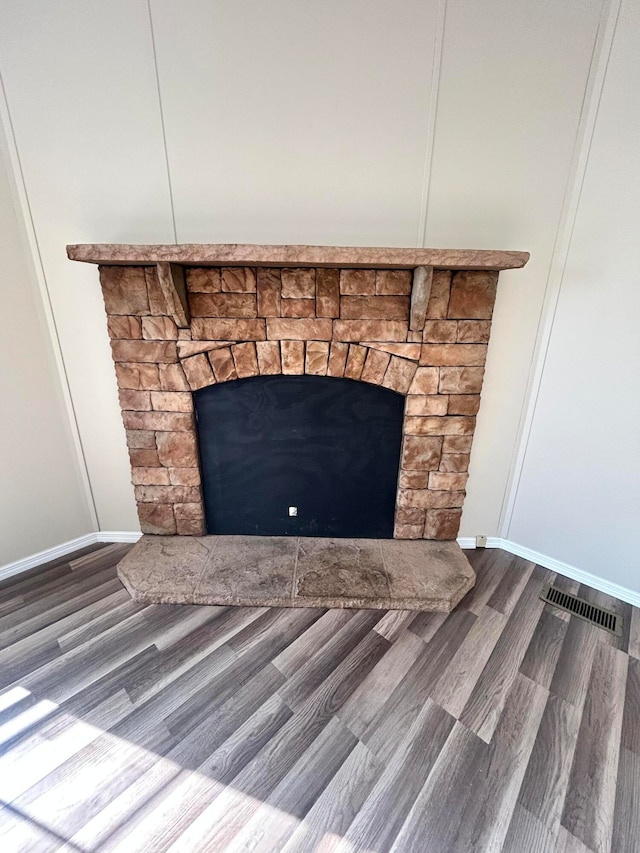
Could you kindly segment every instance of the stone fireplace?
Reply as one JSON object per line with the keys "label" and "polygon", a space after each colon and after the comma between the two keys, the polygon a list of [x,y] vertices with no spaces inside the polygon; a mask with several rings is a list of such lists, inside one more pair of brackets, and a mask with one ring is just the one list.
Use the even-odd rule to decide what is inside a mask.
{"label": "stone fireplace", "polygon": [[207,533],[194,409],[194,393],[213,385],[257,377],[306,375],[339,378],[380,386],[405,397],[395,508],[393,540],[455,541],[460,523],[499,271],[524,266],[529,256],[521,252],[458,251],[288,246],[199,245],[171,246],[81,245],[67,247],[70,259],[98,264],[142,533],[160,537],[202,537]]}

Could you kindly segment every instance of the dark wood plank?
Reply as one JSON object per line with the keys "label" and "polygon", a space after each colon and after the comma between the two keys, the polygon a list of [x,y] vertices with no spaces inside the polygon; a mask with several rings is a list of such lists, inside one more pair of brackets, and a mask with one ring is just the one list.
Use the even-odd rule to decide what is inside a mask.
{"label": "dark wood plank", "polygon": [[611,845],[615,796],[615,789],[624,703],[623,699],[627,670],[627,656],[612,646],[598,644],[595,653],[564,806],[562,824],[568,831],[594,850],[609,850]]}
{"label": "dark wood plank", "polygon": [[543,825],[557,835],[560,823],[580,722],[581,710],[551,694],[548,699],[531,756],[518,798],[519,803]]}
{"label": "dark wood plank", "polygon": [[516,677],[523,658],[537,625],[543,608],[539,595],[544,584],[549,581],[550,573],[545,570],[535,567],[483,671],[475,685],[470,697],[460,717],[462,723],[486,741],[490,741],[498,723],[506,697]]}
{"label": "dark wood plank", "polygon": [[398,731],[405,731],[412,725],[426,702],[430,690],[451,660],[476,621],[475,615],[465,610],[455,610],[448,618],[424,651],[416,660],[391,696],[376,715],[362,736],[363,741],[381,760],[388,760],[396,748]]}
{"label": "dark wood plank", "polygon": [[520,785],[534,741],[546,698],[546,690],[518,673],[507,698],[502,718],[491,743],[487,744],[459,723],[448,740],[404,824],[393,848],[399,850],[427,850],[431,853],[450,853],[454,851],[499,850],[506,836]]}
{"label": "dark wood plank", "polygon": [[333,838],[337,841],[343,837],[367,798],[382,770],[382,765],[360,741],[347,758],[325,789],[320,795],[283,848],[283,853],[308,853],[308,851],[330,847],[329,839]]}
{"label": "dark wood plank", "polygon": [[622,748],[619,757],[612,841],[611,850],[617,853],[637,853],[640,842],[640,755],[626,748]]}
{"label": "dark wood plank", "polygon": [[565,635],[568,625],[566,621],[559,619],[545,608],[541,615],[540,619],[520,667],[520,671],[525,675],[548,689],[553,678]]}
{"label": "dark wood plank", "polygon": [[381,853],[389,850],[413,804],[446,742],[455,723],[455,719],[429,700],[405,736],[398,749],[347,831],[344,839],[356,849],[372,849]]}

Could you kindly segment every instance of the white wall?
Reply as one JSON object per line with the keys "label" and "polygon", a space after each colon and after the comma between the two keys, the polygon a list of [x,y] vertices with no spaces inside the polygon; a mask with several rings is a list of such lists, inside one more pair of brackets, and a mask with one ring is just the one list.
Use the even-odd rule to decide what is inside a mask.
{"label": "white wall", "polygon": [[0,343],[0,567],[84,534],[91,530],[92,522],[73,445],[48,331],[45,324],[42,303],[36,294],[33,266],[29,258],[19,214],[14,205],[3,154],[5,146],[0,138],[0,303],[2,307],[2,329]]}
{"label": "white wall", "polygon": [[617,24],[570,243],[514,509],[507,534],[509,539],[640,592],[636,540],[640,522],[640,266],[638,257],[640,226],[640,121],[640,7],[635,0],[623,0]]}
{"label": "white wall", "polygon": [[135,529],[137,525],[96,271],[64,260],[64,245],[69,242],[250,241],[529,249],[533,257],[526,269],[502,275],[461,534],[497,534],[508,498],[510,478],[552,260],[574,172],[604,0],[511,0],[349,0],[315,3],[215,0],[116,0],[109,4],[88,4],[80,0],[6,0],[0,7],[0,64],[20,162],[57,323],[102,529]]}

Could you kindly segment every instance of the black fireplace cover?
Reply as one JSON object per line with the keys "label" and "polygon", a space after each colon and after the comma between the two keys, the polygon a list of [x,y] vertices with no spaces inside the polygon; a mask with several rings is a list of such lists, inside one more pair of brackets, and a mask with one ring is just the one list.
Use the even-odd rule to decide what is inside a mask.
{"label": "black fireplace cover", "polygon": [[403,421],[404,396],[381,387],[342,378],[276,375],[226,382],[204,388],[194,393],[208,534],[228,534],[392,538]]}

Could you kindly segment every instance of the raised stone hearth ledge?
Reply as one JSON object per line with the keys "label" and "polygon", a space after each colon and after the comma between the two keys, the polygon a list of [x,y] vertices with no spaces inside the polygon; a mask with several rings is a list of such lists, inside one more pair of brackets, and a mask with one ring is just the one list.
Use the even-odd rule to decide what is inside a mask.
{"label": "raised stone hearth ledge", "polygon": [[144,535],[117,567],[120,578],[136,602],[148,603],[290,607],[390,609],[450,612],[475,584],[475,573],[456,542],[239,536],[209,536],[197,537]]}
{"label": "raised stone hearth ledge", "polygon": [[156,245],[108,244],[80,244],[67,246],[67,254],[70,260],[106,265],[149,265],[161,262],[169,262],[181,265],[214,266],[236,265],[240,266],[273,267],[291,265],[297,267],[391,268],[408,269],[423,266],[454,270],[489,270],[496,271],[521,268],[527,263],[530,253],[520,251],[392,248],[374,247],[345,247],[289,245],[225,244],[178,244]]}

